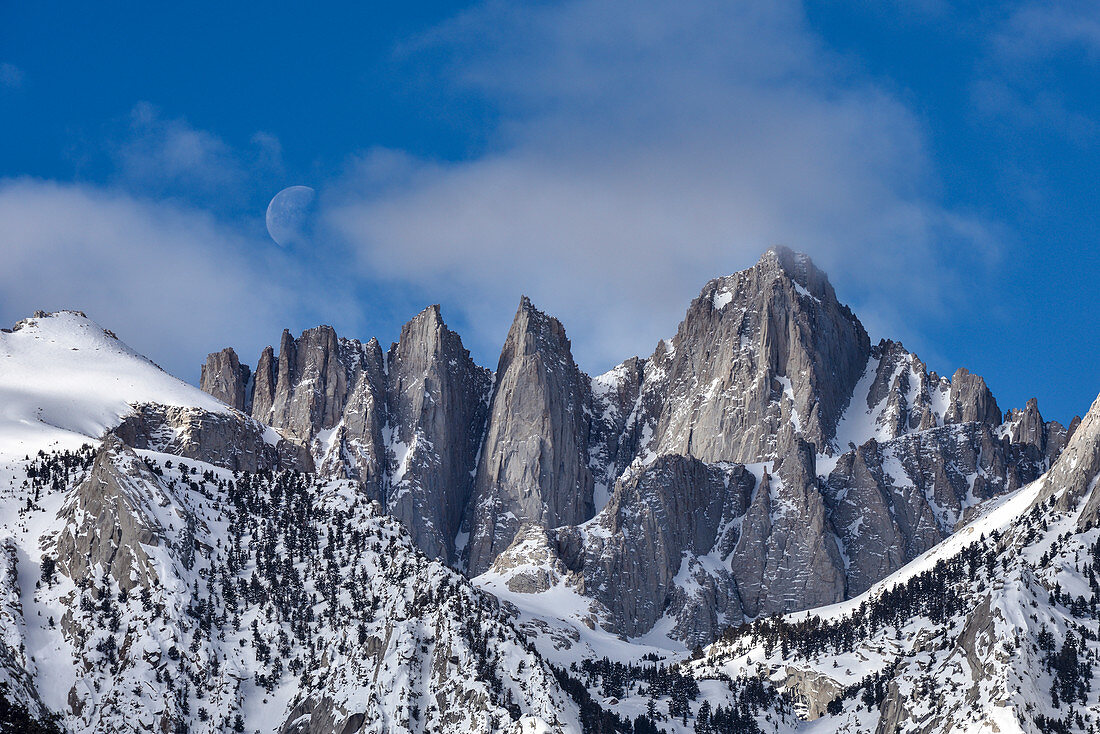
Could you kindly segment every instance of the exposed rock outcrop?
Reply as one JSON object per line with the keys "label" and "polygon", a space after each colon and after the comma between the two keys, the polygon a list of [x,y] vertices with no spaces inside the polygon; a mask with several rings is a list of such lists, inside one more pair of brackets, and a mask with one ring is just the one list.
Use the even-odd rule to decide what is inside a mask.
{"label": "exposed rock outcrop", "polygon": [[688,454],[707,461],[757,462],[779,458],[776,439],[784,423],[790,423],[808,441],[825,451],[871,352],[867,334],[853,313],[839,302],[826,276],[805,256],[783,248],[773,248],[753,268],[709,282],[689,309],[673,340],[660,344],[647,364],[644,402],[649,416],[651,438],[639,447],[642,452]]}
{"label": "exposed rock outcrop", "polygon": [[978,421],[995,427],[1000,425],[1002,416],[995,400],[982,377],[971,374],[966,368],[959,368],[951,379],[951,388],[948,407],[943,421],[948,424]]}
{"label": "exposed rock outcrop", "polygon": [[491,374],[475,364],[456,333],[445,327],[438,305],[426,309],[404,326],[398,342],[390,348],[388,359],[387,397],[389,421],[387,428],[394,463],[390,477],[386,507],[409,529],[418,547],[430,556],[454,562],[454,545],[473,486],[477,458],[486,420]]}
{"label": "exposed rock outcrop", "polygon": [[236,471],[257,471],[281,468],[312,472],[313,464],[309,452],[299,445],[270,436],[266,427],[242,414],[215,413],[196,408],[142,404],[111,432],[132,448],[153,450],[202,461]]}
{"label": "exposed rock outcrop", "polygon": [[[873,410],[876,406],[885,405],[876,422],[884,438],[893,438],[906,433],[934,428],[942,421],[942,416],[937,416],[937,403],[945,403],[950,389],[949,381],[929,372],[917,356],[907,351],[901,343],[890,340],[884,340],[871,350],[871,360],[877,360],[874,379],[865,400],[867,408]],[[853,395],[853,403],[860,397]]]}
{"label": "exposed rock outcrop", "polygon": [[1040,462],[1027,461],[1027,446],[997,438],[987,423],[971,421],[904,435],[881,444],[873,440],[839,458],[826,483],[830,519],[844,550],[847,567],[847,594],[852,597],[946,538],[968,516],[966,511],[997,495],[1012,491],[1037,478],[1045,468]]}
{"label": "exposed rock outcrop", "polygon": [[321,475],[343,477],[356,480],[368,496],[379,501],[384,501],[389,462],[384,432],[387,419],[385,363],[381,347],[377,339],[372,339],[362,348],[362,359],[358,370],[353,370],[353,384],[341,409],[341,417],[326,441],[316,440],[311,444]]}
{"label": "exposed rock outcrop", "polygon": [[[566,566],[582,571],[584,590],[610,609],[616,630],[632,636],[647,632],[675,603],[677,620],[687,638],[697,642],[711,639],[731,620],[740,620],[742,611],[733,579],[725,563],[738,539],[736,520],[745,514],[756,480],[742,465],[717,466],[684,455],[666,455],[618,483],[607,507],[595,520],[583,526],[558,530],[558,541]],[[719,577],[704,592],[714,596],[702,604],[691,598],[673,598],[681,591],[675,581],[678,573],[689,579],[696,570]],[[698,569],[692,567],[694,557],[712,554]]]}
{"label": "exposed rock outcrop", "polygon": [[[684,639],[703,641],[737,618],[801,609],[855,595],[947,536],[985,500],[1033,480],[1056,459],[1072,430],[1043,420],[1035,403],[1004,417],[983,378],[960,369],[951,380],[938,375],[895,340],[873,346],[856,316],[840,302],[826,276],[804,255],[774,247],[749,269],[707,283],[671,339],[660,342],[649,359],[632,358],[592,379],[575,365],[563,326],[522,299],[494,374],[477,367],[434,305],[412,319],[385,355],[378,343],[339,339],[330,326],[307,330],[297,340],[285,331],[278,350],[264,349],[253,378],[252,416],[277,428],[290,446],[310,455],[322,475],[351,478],[408,528],[420,550],[478,576],[504,552],[542,538],[574,575],[579,588],[608,609],[616,631],[641,634],[667,613]],[[230,351],[209,358],[204,382],[236,399],[241,374]],[[744,498],[707,477],[763,477]],[[715,512],[728,525],[706,546]],[[525,579],[515,584],[537,590],[549,580]]]}
{"label": "exposed rock outcrop", "polygon": [[494,560],[491,571],[506,578],[505,584],[510,591],[529,594],[545,592],[571,576],[571,572],[565,566],[556,549],[556,542],[545,528],[537,524],[529,523],[521,527],[510,546]]}
{"label": "exposed rock outcrop", "polygon": [[[454,544],[470,497],[478,450],[484,433],[491,373],[475,364],[457,334],[446,327],[438,306],[429,307],[407,323],[386,356],[375,338],[366,343],[339,337],[330,326],[305,330],[297,340],[284,330],[277,355],[270,346],[260,355],[251,396],[252,417],[277,429],[283,437],[280,454],[300,454],[324,476],[356,479],[365,495],[381,502],[411,531],[418,546],[431,557],[457,563]],[[212,354],[207,372],[214,375],[224,358]]]}
{"label": "exposed rock outcrop", "polygon": [[56,554],[58,569],[74,581],[88,577],[98,567],[110,576],[122,590],[128,591],[138,586],[149,588],[158,576],[155,565],[146,548],[164,545],[166,534],[154,507],[169,507],[172,501],[162,490],[156,478],[140,458],[116,436],[110,435],[105,438],[87,478],[76,487],[61,513],[65,526],[57,541]]}
{"label": "exposed rock outcrop", "polygon": [[1100,397],[1098,397],[1085,416],[1076,427],[1064,449],[1043,480],[1043,486],[1034,504],[1041,507],[1052,501],[1058,510],[1066,510],[1078,507],[1081,502],[1086,502],[1077,522],[1080,529],[1100,526],[1100,492],[1094,491],[1100,471]]}
{"label": "exposed rock outcrop", "polygon": [[257,371],[256,386],[257,394],[253,399],[253,417],[280,430],[288,437],[308,445],[320,431],[334,428],[341,417],[356,376],[365,366],[364,349],[357,340],[338,340],[334,329],[328,325],[305,330],[297,340],[287,331],[283,332],[278,360],[269,376],[263,375],[271,361],[262,357]]}
{"label": "exposed rock outcrop", "polygon": [[251,407],[251,371],[249,367],[240,363],[237,355],[233,349],[228,347],[218,352],[209,354],[201,369],[200,384],[201,389],[236,409],[249,414]]}
{"label": "exposed rock outcrop", "polygon": [[574,364],[565,331],[559,321],[539,312],[525,296],[521,302],[500,357],[468,520],[470,531],[468,569],[472,576],[485,571],[496,556],[510,545],[521,524],[534,521],[547,528],[580,523],[593,516],[593,478],[588,466],[587,440],[589,435],[591,390],[589,380]]}
{"label": "exposed rock outcrop", "polygon": [[641,395],[647,361],[633,356],[606,373],[591,379],[592,406],[589,445],[589,465],[594,481],[594,503],[597,512],[604,507],[616,482],[636,458],[642,415]]}
{"label": "exposed rock outcrop", "polygon": [[1068,429],[1057,421],[1045,422],[1039,412],[1037,399],[1031,398],[1023,410],[1014,409],[1006,413],[1001,432],[1014,444],[1033,447],[1034,451],[1029,452],[1028,458],[1033,462],[1042,463],[1045,468],[1051,466],[1063,450],[1072,436],[1074,431],[1081,421],[1080,417],[1075,417]]}
{"label": "exposed rock outcrop", "polygon": [[752,616],[791,611],[829,604],[844,599],[844,567],[827,515],[824,497],[818,485],[813,446],[799,437],[790,437],[780,441],[790,447],[776,464],[773,473],[765,476],[756,491],[741,525],[741,535],[732,560],[732,569],[746,614]]}

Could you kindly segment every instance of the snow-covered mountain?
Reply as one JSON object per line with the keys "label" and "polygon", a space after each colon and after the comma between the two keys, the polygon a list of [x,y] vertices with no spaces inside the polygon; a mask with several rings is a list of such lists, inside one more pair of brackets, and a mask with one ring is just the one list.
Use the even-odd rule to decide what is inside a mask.
{"label": "snow-covered mountain", "polygon": [[523,298],[494,372],[478,366],[434,306],[413,317],[388,351],[319,326],[264,350],[252,370],[230,348],[208,356],[199,389],[175,379],[80,313],[37,314],[0,334],[0,730],[328,732],[545,731],[1003,731],[1088,730],[1100,708],[1089,690],[1097,636],[1094,595],[1100,402],[1068,427],[1043,420],[1035,402],[1004,414],[983,380],[963,369],[941,378],[895,341],[871,344],[863,327],[809,258],[778,247],[746,271],[708,282],[672,338],[594,378],[574,363],[564,326]]}
{"label": "snow-covered mountain", "polygon": [[[254,375],[230,349],[211,355],[203,369],[202,388],[276,429],[326,476],[351,478],[405,525],[420,549],[475,578],[485,575],[556,578],[596,604],[603,627],[616,634],[646,635],[666,618],[671,636],[690,645],[710,642],[725,626],[760,615],[808,608],[852,597],[945,538],[980,504],[1037,478],[1058,454],[1073,429],[1043,420],[1034,403],[1005,417],[982,378],[960,368],[950,380],[937,375],[895,341],[872,346],[856,315],[839,301],[827,277],[806,256],[775,247],[750,269],[707,283],[671,339],[663,340],[648,359],[633,358],[592,379],[575,365],[564,326],[523,298],[493,374],[476,366],[435,306],[414,317],[385,355],[375,339],[366,344],[338,337],[330,327],[311,328],[296,339],[284,331],[278,352],[265,348]],[[534,556],[564,572],[532,567],[523,558],[536,538],[545,540]],[[735,474],[738,480],[718,493],[703,483]]]}
{"label": "snow-covered mountain", "polygon": [[774,681],[813,722],[806,729],[816,731],[941,732],[1032,732],[1093,731],[1100,722],[1100,699],[1094,685],[1100,651],[1097,605],[1100,563],[1100,493],[1100,401],[1099,397],[1053,468],[1040,479],[1000,499],[973,523],[853,600],[807,612],[761,620],[732,629],[687,668],[698,678],[750,675]]}

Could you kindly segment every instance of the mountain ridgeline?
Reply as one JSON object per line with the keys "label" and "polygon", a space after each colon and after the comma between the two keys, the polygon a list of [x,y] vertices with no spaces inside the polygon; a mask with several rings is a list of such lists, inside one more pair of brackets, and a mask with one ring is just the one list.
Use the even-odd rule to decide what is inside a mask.
{"label": "mountain ridgeline", "polygon": [[[769,614],[813,608],[854,597],[947,537],[982,503],[1034,480],[1051,466],[1077,426],[1044,421],[1035,402],[1004,414],[982,378],[960,368],[951,379],[937,375],[894,340],[872,345],[856,315],[839,301],[827,277],[804,255],[774,247],[753,268],[707,283],[671,339],[662,340],[648,358],[633,357],[593,378],[576,366],[563,325],[522,298],[494,373],[477,365],[434,305],[413,318],[385,353],[380,344],[339,337],[328,325],[312,328],[295,338],[288,331],[249,368],[230,347],[207,357],[200,388],[249,417],[253,430],[231,425],[192,426],[190,456],[229,468],[295,468],[349,481],[404,525],[418,549],[473,578],[492,571],[513,589],[536,593],[558,583],[591,600],[602,623],[617,633],[640,636],[668,617],[674,637],[691,644],[708,644],[728,625]],[[160,415],[131,420],[130,445],[167,423],[179,433],[180,419]],[[276,444],[260,440],[263,426],[276,429]]]}
{"label": "mountain ridgeline", "polygon": [[1094,732],[1100,727],[1100,402],[1068,426],[1043,420],[1035,401],[1004,413],[982,378],[961,368],[948,380],[893,340],[875,343],[808,257],[774,248],[750,269],[707,283],[672,338],[594,378],[577,368],[563,325],[523,297],[494,371],[478,366],[433,306],[414,316],[388,350],[317,327],[262,351],[253,367],[228,348],[207,357],[199,390],[171,376],[80,312],[37,313],[0,332],[0,733],[325,734],[611,734],[900,734]]}

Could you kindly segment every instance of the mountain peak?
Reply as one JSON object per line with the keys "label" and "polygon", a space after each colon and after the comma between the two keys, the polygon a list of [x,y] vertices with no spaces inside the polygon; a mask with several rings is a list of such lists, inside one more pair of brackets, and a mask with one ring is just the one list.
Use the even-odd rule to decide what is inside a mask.
{"label": "mountain peak", "polygon": [[47,437],[63,446],[78,446],[89,438],[97,438],[132,412],[135,404],[147,403],[198,408],[220,413],[230,410],[213,397],[172,376],[122,342],[115,335],[79,311],[61,311],[50,313],[39,312],[0,333],[0,405],[5,406],[0,421],[0,453],[23,454],[27,445],[47,444]]}
{"label": "mountain peak", "polygon": [[[564,327],[558,319],[545,313],[534,306],[528,296],[522,295],[509,333],[508,342],[523,338],[524,334],[535,336],[536,341],[527,346],[531,349],[542,349],[549,348],[553,351],[559,351],[571,355],[571,345]],[[504,351],[508,350],[507,343]]]}
{"label": "mountain peak", "polygon": [[402,326],[398,342],[391,346],[391,351],[400,347],[408,349],[411,343],[424,345],[430,344],[439,345],[444,333],[452,333],[442,318],[439,304],[433,304],[425,308]]}
{"label": "mountain peak", "polygon": [[789,297],[806,307],[827,306],[831,308],[835,306],[848,321],[857,322],[856,318],[847,306],[840,304],[826,273],[818,268],[809,256],[782,246],[774,246],[765,251],[753,266],[726,276],[713,279],[704,286],[700,299],[709,300],[715,309],[721,310],[731,302],[755,301],[774,291],[777,283],[784,284]]}
{"label": "mountain peak", "polygon": [[827,282],[827,277],[824,272],[819,269],[807,254],[794,251],[784,246],[776,245],[765,251],[755,267],[776,268],[784,273],[792,280],[806,287],[811,283],[823,280]]}
{"label": "mountain peak", "polygon": [[409,321],[410,323],[416,321],[429,320],[431,323],[444,326],[446,325],[441,315],[441,308],[439,304],[433,304],[426,307]]}

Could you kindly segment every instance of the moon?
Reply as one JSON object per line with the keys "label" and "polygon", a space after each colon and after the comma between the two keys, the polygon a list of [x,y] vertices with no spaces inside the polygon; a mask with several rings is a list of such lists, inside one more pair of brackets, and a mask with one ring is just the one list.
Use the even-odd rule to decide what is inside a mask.
{"label": "moon", "polygon": [[312,211],[312,206],[316,196],[315,190],[307,186],[295,185],[286,188],[276,194],[269,203],[266,213],[266,225],[270,236],[279,246],[288,247],[305,241],[305,230]]}

